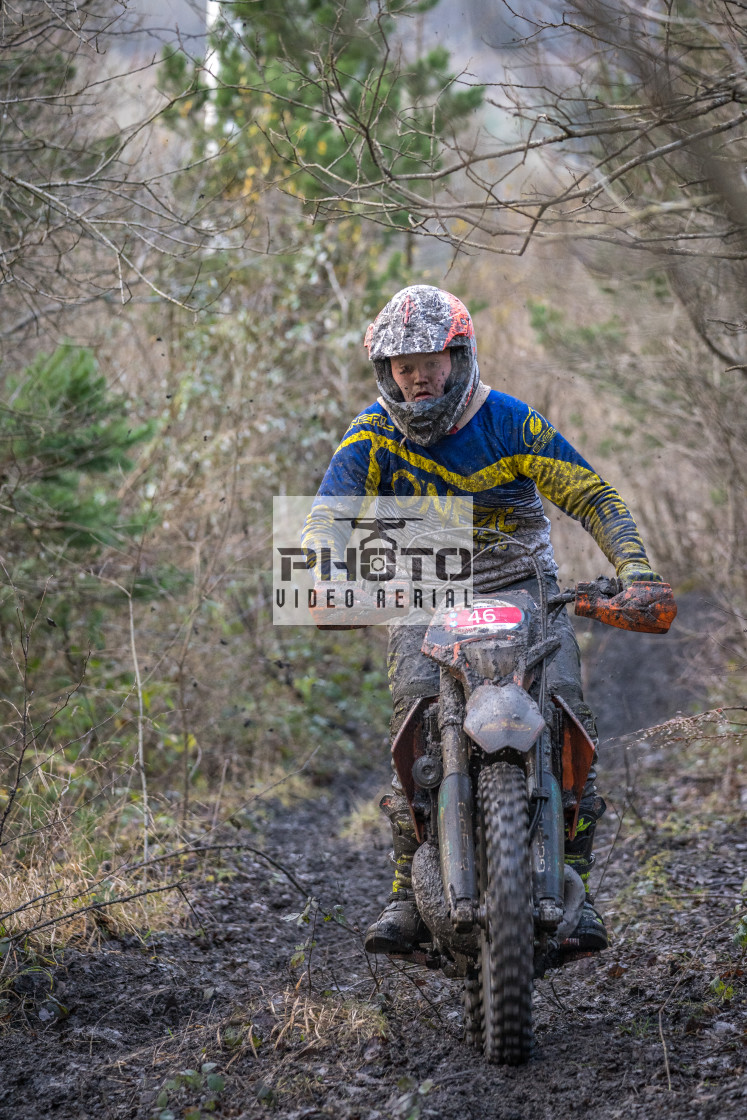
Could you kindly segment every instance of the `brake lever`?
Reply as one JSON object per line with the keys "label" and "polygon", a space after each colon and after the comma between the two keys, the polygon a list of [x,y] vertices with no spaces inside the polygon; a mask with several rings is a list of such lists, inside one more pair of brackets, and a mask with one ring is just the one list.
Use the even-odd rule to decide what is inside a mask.
{"label": "brake lever", "polygon": [[622,580],[614,577],[599,576],[593,581],[591,586],[595,587],[601,595],[607,598],[613,598],[622,593],[624,589]]}
{"label": "brake lever", "polygon": [[[621,580],[611,577],[599,576],[592,583],[578,585],[587,593],[590,588],[595,589],[595,593],[606,598],[612,598],[623,592],[623,585]],[[548,611],[560,606],[575,602],[577,598],[578,587],[573,587],[565,590],[547,599]]]}
{"label": "brake lever", "polygon": [[573,587],[547,599],[547,609],[552,610],[556,608],[575,601],[576,597],[576,591]]}

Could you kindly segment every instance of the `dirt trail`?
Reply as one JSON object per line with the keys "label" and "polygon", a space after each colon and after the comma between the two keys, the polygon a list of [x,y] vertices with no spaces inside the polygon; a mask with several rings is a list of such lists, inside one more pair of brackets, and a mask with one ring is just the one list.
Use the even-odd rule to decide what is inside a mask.
{"label": "dirt trail", "polygon": [[[264,847],[298,882],[245,850],[227,854],[188,888],[196,927],[138,941],[110,941],[98,952],[67,951],[55,968],[18,975],[14,986],[23,1008],[3,1034],[0,1118],[72,1120],[279,1116],[292,1120],[418,1120],[424,1118],[531,1120],[567,1113],[605,1118],[743,1117],[747,1113],[745,952],[734,941],[747,847],[746,816],[698,818],[698,831],[687,829],[688,811],[719,778],[701,771],[672,781],[673,747],[652,752],[642,742],[623,754],[613,750],[604,781],[610,805],[598,847],[598,898],[614,936],[614,946],[598,960],[581,961],[537,984],[535,1003],[537,1048],[535,1061],[518,1070],[489,1067],[462,1042],[459,985],[432,974],[364,955],[360,935],[387,894],[386,835],[373,824],[356,839],[339,836],[340,825],[360,802],[385,787],[386,772],[363,774],[355,787],[343,785],[274,815],[263,839]],[[298,946],[309,938],[316,946],[301,961]],[[308,896],[319,903],[300,919]],[[58,1020],[55,1000],[69,1012]]]}

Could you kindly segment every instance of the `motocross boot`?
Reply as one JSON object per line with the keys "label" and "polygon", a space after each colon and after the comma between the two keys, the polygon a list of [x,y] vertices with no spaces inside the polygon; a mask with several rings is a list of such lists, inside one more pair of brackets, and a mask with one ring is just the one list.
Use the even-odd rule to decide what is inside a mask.
{"label": "motocross boot", "polygon": [[419,845],[416,836],[407,801],[402,793],[384,795],[379,806],[392,824],[393,849],[390,857],[395,867],[393,887],[388,903],[378,918],[366,931],[364,945],[366,952],[374,954],[400,953],[404,954],[411,953],[421,940],[429,938],[428,931],[419,914],[412,887],[412,859]]}
{"label": "motocross boot", "polygon": [[566,834],[565,847],[565,862],[579,874],[586,889],[586,899],[578,924],[571,934],[562,942],[560,949],[562,954],[569,957],[600,951],[608,947],[608,938],[604,920],[592,904],[592,898],[589,892],[589,882],[590,872],[595,860],[592,850],[596,825],[606,808],[605,802],[600,796],[582,798],[576,834],[572,841]]}

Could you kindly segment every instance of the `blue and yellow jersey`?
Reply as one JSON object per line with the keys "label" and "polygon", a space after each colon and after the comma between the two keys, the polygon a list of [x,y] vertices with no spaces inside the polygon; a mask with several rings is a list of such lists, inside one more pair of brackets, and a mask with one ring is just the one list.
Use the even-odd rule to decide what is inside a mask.
{"label": "blue and yellow jersey", "polygon": [[[583,525],[616,569],[632,561],[648,566],[644,547],[631,513],[616,490],[598,475],[589,464],[545,418],[523,402],[493,389],[469,423],[428,448],[404,439],[381,404],[372,404],[353,420],[334,455],[321,483],[318,496],[361,495],[455,495],[472,497],[476,544],[481,541],[480,528],[498,529],[531,546],[546,571],[553,575],[556,570],[549,541],[549,525],[543,511],[540,494]],[[524,578],[526,564],[510,558],[504,544],[502,564],[509,579]],[[315,517],[312,513],[306,534],[313,538]]]}

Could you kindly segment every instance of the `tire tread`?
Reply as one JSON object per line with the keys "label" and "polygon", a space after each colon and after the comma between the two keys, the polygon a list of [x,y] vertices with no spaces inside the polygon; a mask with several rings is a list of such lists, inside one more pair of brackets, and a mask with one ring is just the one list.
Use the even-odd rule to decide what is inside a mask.
{"label": "tire tread", "polygon": [[487,882],[481,885],[488,926],[481,939],[480,969],[483,1049],[489,1061],[500,1064],[517,1065],[530,1060],[533,1045],[532,1006],[534,963],[531,869],[528,833],[529,822],[525,775],[519,767],[498,761],[480,772],[478,786],[479,825],[477,842],[484,835]]}

